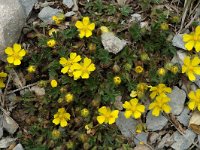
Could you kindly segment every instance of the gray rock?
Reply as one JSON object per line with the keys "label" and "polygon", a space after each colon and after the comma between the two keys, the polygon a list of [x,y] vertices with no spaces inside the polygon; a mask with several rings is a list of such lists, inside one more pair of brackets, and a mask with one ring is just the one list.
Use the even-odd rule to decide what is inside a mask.
{"label": "gray rock", "polygon": [[148,133],[143,132],[139,134],[137,134],[134,138],[134,142],[136,145],[140,143],[141,142],[147,143]]}
{"label": "gray rock", "polygon": [[166,146],[167,147],[169,147],[174,141],[173,137],[169,134],[166,134],[158,144],[157,147],[157,149],[162,149]]}
{"label": "gray rock", "polygon": [[156,131],[161,130],[167,123],[168,121],[161,113],[158,117],[152,116],[152,111],[149,111],[147,115],[146,120],[147,129],[152,131]]}
{"label": "gray rock", "polygon": [[182,38],[183,34],[179,34],[175,35],[172,41],[173,46],[186,50],[185,45],[185,43],[184,43]]}
{"label": "gray rock", "polygon": [[176,86],[175,85],[172,91],[173,92],[167,95],[171,98],[171,102],[170,100],[169,104],[171,107],[172,108],[171,113],[175,115],[179,115],[183,110],[184,109],[184,105],[186,97],[186,95],[185,91],[184,91],[180,89]]}
{"label": "gray rock", "polygon": [[15,120],[14,120],[9,116],[5,114],[3,116],[3,128],[8,132],[11,134],[14,134],[18,128],[19,127]]}
{"label": "gray rock", "polygon": [[24,150],[23,146],[19,143],[20,144],[18,144],[12,149],[15,150]]}
{"label": "gray rock", "polygon": [[186,55],[186,53],[181,50],[178,50],[177,53],[177,55],[173,57],[173,60],[172,58],[171,63],[176,64],[178,64],[183,65],[183,61]]}
{"label": "gray rock", "polygon": [[71,12],[67,12],[65,15],[65,17],[70,17],[76,14],[74,11],[69,11]]}
{"label": "gray rock", "polygon": [[175,141],[172,145],[173,146],[170,146],[176,150],[187,150],[191,145],[193,143],[196,136],[196,134],[190,130],[188,130],[190,129],[186,130],[184,135],[181,135],[177,130],[173,135],[173,137]]}
{"label": "gray rock", "polygon": [[159,140],[161,135],[160,134],[156,132],[152,132],[152,134],[150,134],[149,140],[151,144],[153,144],[158,140]]}
{"label": "gray rock", "polygon": [[178,116],[177,115],[177,120],[185,126],[187,127],[189,124],[189,119],[191,118],[191,114],[188,108],[186,107],[185,107],[181,114]]}
{"label": "gray rock", "polygon": [[142,18],[142,16],[140,14],[136,13],[131,15],[131,20],[129,21],[140,22]]}
{"label": "gray rock", "polygon": [[10,146],[10,145],[16,141],[16,138],[13,138],[7,137],[0,140],[0,148],[6,148]]}
{"label": "gray rock", "polygon": [[27,16],[28,16],[32,9],[34,5],[38,0],[18,0],[20,1],[26,15]]}
{"label": "gray rock", "polygon": [[74,4],[73,0],[63,0],[63,4],[67,6],[68,8],[72,8],[72,7]]}
{"label": "gray rock", "polygon": [[49,6],[45,7],[40,11],[40,13],[38,15],[39,18],[44,22],[48,24],[51,24],[53,22],[52,17],[53,16],[58,14],[62,12],[62,10],[60,9],[55,9]]}
{"label": "gray rock", "polygon": [[133,149],[136,150],[152,150],[146,145],[138,144],[140,145],[138,145]]}
{"label": "gray rock", "polygon": [[128,138],[134,137],[133,136],[134,133],[135,135],[135,129],[137,124],[137,120],[136,120],[132,118],[126,119],[124,115],[124,112],[119,112],[119,115],[116,121],[116,124],[121,132],[123,136],[127,137]]}
{"label": "gray rock", "polygon": [[0,59],[3,60],[5,59],[4,51],[4,49],[8,46],[12,46],[18,39],[20,35],[21,31],[22,28],[25,23],[25,14],[23,9],[19,1],[17,0],[0,0]]}

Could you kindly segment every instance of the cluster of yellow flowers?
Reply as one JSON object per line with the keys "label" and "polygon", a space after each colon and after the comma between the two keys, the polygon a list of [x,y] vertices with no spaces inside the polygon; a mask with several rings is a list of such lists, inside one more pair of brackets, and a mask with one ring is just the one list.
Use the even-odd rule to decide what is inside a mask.
{"label": "cluster of yellow flowers", "polygon": [[168,87],[164,84],[158,84],[157,86],[153,87],[150,88],[151,93],[150,96],[151,99],[154,100],[149,106],[149,109],[152,110],[152,115],[157,116],[159,116],[160,112],[164,111],[165,113],[169,113],[171,112],[171,108],[168,103],[170,100],[170,98],[165,94],[170,93],[171,93],[172,89],[169,87]]}
{"label": "cluster of yellow flowers", "polygon": [[52,16],[52,20],[54,21],[56,25],[59,25],[65,18],[64,14],[63,13],[59,13],[59,14]]}
{"label": "cluster of yellow flowers", "polygon": [[91,59],[87,58],[87,57],[83,59],[83,62],[79,62],[81,61],[81,56],[76,54],[77,53],[70,53],[70,57],[67,59],[63,57],[60,58],[60,63],[63,67],[61,71],[61,73],[66,74],[67,72],[70,77],[73,76],[74,78],[74,80],[76,80],[80,78],[84,79],[88,79],[91,72],[93,72],[96,68],[95,69],[95,64],[93,64]]}
{"label": "cluster of yellow flowers", "polygon": [[130,97],[135,98],[135,97],[142,98],[143,97],[145,92],[148,88],[149,86],[148,87],[147,83],[146,83],[140,82],[142,83],[137,84],[136,90],[132,90],[130,96]]}
{"label": "cluster of yellow flowers", "polygon": [[[188,77],[190,81],[195,81],[196,79],[195,75],[200,75],[200,68],[199,63],[200,65],[200,60],[198,56],[190,57],[191,56],[186,56],[184,59],[182,67],[182,73],[186,73],[186,74]],[[195,29],[195,31],[190,33],[191,34],[184,34],[183,37],[183,41],[185,42],[185,46],[188,51],[191,51],[194,47],[195,49],[195,51],[198,52],[200,51],[200,26],[197,26]]]}

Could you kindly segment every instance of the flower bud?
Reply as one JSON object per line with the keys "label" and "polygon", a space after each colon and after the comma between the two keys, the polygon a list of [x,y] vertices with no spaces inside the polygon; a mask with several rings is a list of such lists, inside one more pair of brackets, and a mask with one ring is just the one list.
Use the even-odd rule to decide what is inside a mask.
{"label": "flower bud", "polygon": [[120,67],[116,64],[114,64],[113,68],[112,68],[115,73],[118,73],[120,71]]}

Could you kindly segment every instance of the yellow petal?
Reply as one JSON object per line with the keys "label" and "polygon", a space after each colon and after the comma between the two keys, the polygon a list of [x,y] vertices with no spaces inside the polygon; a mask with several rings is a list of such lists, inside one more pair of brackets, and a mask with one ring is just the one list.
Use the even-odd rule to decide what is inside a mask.
{"label": "yellow petal", "polygon": [[78,29],[82,29],[83,27],[83,23],[81,21],[77,21],[75,25]]}
{"label": "yellow petal", "polygon": [[94,64],[91,64],[88,68],[87,67],[88,71],[94,71],[96,69]]}
{"label": "yellow petal", "polygon": [[198,111],[200,111],[200,103],[198,106]]}
{"label": "yellow petal", "polygon": [[12,57],[7,57],[8,64],[9,63],[13,63],[14,61],[14,57],[10,56]]}
{"label": "yellow petal", "polygon": [[89,73],[84,73],[80,76],[84,79],[88,79],[89,77]]}
{"label": "yellow petal", "polygon": [[183,61],[183,62],[186,66],[190,64],[190,57],[188,56],[186,56]]}
{"label": "yellow petal", "polygon": [[68,72],[69,68],[70,67],[66,66],[65,67],[61,69],[61,73],[65,74],[66,73]]}
{"label": "yellow petal", "polygon": [[108,119],[108,123],[111,124],[113,124],[115,122],[116,118],[112,117]]}
{"label": "yellow petal", "polygon": [[20,65],[21,64],[21,60],[19,59],[15,59],[14,61],[14,65]]}
{"label": "yellow petal", "polygon": [[111,113],[112,117],[117,118],[118,118],[119,110],[113,110]]}
{"label": "yellow petal", "polygon": [[196,108],[195,103],[194,101],[190,101],[188,104],[188,106],[190,110],[194,110]]}
{"label": "yellow petal", "polygon": [[152,115],[155,116],[159,116],[160,112],[160,109],[157,107],[155,107],[152,111]]}
{"label": "yellow petal", "polygon": [[131,98],[130,102],[132,106],[136,106],[138,103],[138,99],[136,98],[132,99]]}
{"label": "yellow petal", "polygon": [[200,35],[200,26],[197,26],[195,30],[195,34]]}
{"label": "yellow petal", "polygon": [[141,117],[141,112],[137,111],[136,110],[133,114],[134,118],[137,119]]}
{"label": "yellow petal", "polygon": [[91,59],[90,59],[86,57],[85,59],[84,57],[84,66],[87,67],[91,64]]}
{"label": "yellow petal", "polygon": [[196,79],[196,78],[193,72],[189,71],[188,73],[187,71],[187,76],[188,76],[190,81],[195,81]]}
{"label": "yellow petal", "polygon": [[187,67],[183,65],[182,68],[182,73],[185,73],[186,72],[188,68]]}
{"label": "yellow petal", "polygon": [[4,88],[5,86],[5,85],[1,79],[0,81],[0,88]]}
{"label": "yellow petal", "polygon": [[7,73],[3,72],[1,72],[0,75],[0,77],[5,77],[3,78],[7,77]]}
{"label": "yellow petal", "polygon": [[198,41],[196,41],[195,46],[196,53],[197,52],[199,52],[200,50],[200,42]]}
{"label": "yellow petal", "polygon": [[54,120],[53,118],[53,123],[57,125],[60,123],[60,119],[59,118],[55,118]]}
{"label": "yellow petal", "polygon": [[83,21],[82,19],[83,25],[87,26],[90,22],[89,17],[83,17]]}
{"label": "yellow petal", "polygon": [[61,56],[59,63],[62,65],[68,64],[66,63],[68,62],[66,58],[62,57]]}
{"label": "yellow petal", "polygon": [[165,104],[162,106],[162,110],[163,109],[165,113],[170,113],[171,109],[171,107],[169,105]]}
{"label": "yellow petal", "polygon": [[64,119],[63,118],[60,122],[61,127],[66,127],[68,124],[66,120]]}
{"label": "yellow petal", "polygon": [[128,109],[132,108],[131,107],[131,106],[130,102],[126,101],[125,102],[123,105],[123,108]]}
{"label": "yellow petal", "polygon": [[99,124],[101,124],[105,121],[105,117],[103,116],[97,116],[97,120]]}
{"label": "yellow petal", "polygon": [[194,67],[193,69],[195,74],[200,75],[200,67]]}
{"label": "yellow petal", "polygon": [[65,111],[66,113],[65,108],[59,108],[58,111],[60,113],[65,113]]}
{"label": "yellow petal", "polygon": [[190,49],[191,51],[194,46],[194,41],[189,41],[189,42],[185,44],[185,48],[190,51]]}
{"label": "yellow petal", "polygon": [[82,38],[85,36],[85,31],[84,30],[80,30],[79,37]]}
{"label": "yellow petal", "polygon": [[96,24],[92,23],[88,26],[88,29],[92,31],[93,30],[95,29],[95,25]]}
{"label": "yellow petal", "polygon": [[72,116],[68,113],[65,113],[64,115],[65,119],[70,120],[70,116]]}
{"label": "yellow petal", "polygon": [[90,30],[86,30],[85,32],[85,36],[88,37],[90,37],[92,35],[92,31]]}
{"label": "yellow petal", "polygon": [[183,41],[186,42],[187,42],[193,39],[193,36],[189,34],[184,34],[183,37]]}
{"label": "yellow petal", "polygon": [[5,50],[5,53],[9,55],[13,55],[13,49],[11,47],[7,47]]}
{"label": "yellow petal", "polygon": [[126,119],[127,117],[127,119],[130,118],[131,114],[132,116],[132,111],[125,111],[124,115]]}
{"label": "yellow petal", "polygon": [[156,105],[155,101],[154,103],[153,101],[151,104],[150,102],[149,108],[150,110],[153,109]]}
{"label": "yellow petal", "polygon": [[130,97],[135,98],[137,95],[137,91],[132,90],[130,94]]}
{"label": "yellow petal", "polygon": [[200,62],[200,60],[198,56],[196,56],[192,59],[191,64],[193,66],[197,66]]}
{"label": "yellow petal", "polygon": [[51,83],[51,85],[54,89],[54,87],[58,87],[56,86],[58,85],[56,80],[52,80]]}
{"label": "yellow petal", "polygon": [[108,113],[108,108],[107,110],[106,106],[102,106],[102,107],[98,109],[98,111],[100,114],[104,114],[104,115]]}
{"label": "yellow petal", "polygon": [[153,99],[156,97],[157,93],[158,92],[153,92],[150,94],[150,98]]}
{"label": "yellow petal", "polygon": [[141,105],[137,106],[137,109],[138,111],[143,113],[145,110],[145,106],[144,105]]}
{"label": "yellow petal", "polygon": [[21,45],[16,43],[13,45],[13,49],[15,53],[16,51],[16,53],[20,51],[21,49]]}
{"label": "yellow petal", "polygon": [[79,78],[80,78],[81,74],[82,76],[82,71],[75,71],[73,72],[74,78],[75,80]]}
{"label": "yellow petal", "polygon": [[19,51],[19,56],[21,57],[25,56],[26,52],[24,49],[23,49]]}
{"label": "yellow petal", "polygon": [[76,58],[77,54],[75,53],[70,53],[70,59],[72,59],[72,60]]}
{"label": "yellow petal", "polygon": [[195,92],[194,91],[190,91],[190,93],[188,95],[189,98],[195,100],[196,99]]}

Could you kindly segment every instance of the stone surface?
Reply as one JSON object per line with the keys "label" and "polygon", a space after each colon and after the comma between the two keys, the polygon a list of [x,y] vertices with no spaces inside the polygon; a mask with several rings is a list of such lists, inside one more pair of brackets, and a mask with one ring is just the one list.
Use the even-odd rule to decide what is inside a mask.
{"label": "stone surface", "polygon": [[29,15],[34,5],[38,0],[18,0],[20,1],[26,15],[26,16],[30,16]]}
{"label": "stone surface", "polygon": [[118,127],[122,134],[123,135],[128,138],[133,137],[133,136],[135,133],[135,129],[137,124],[137,120],[136,120],[132,118],[126,119],[124,115],[124,112],[120,112],[117,121],[116,119],[116,124]]}
{"label": "stone surface", "polygon": [[67,6],[68,8],[72,8],[72,7],[74,4],[73,0],[63,0],[63,4]]}
{"label": "stone surface", "polygon": [[132,14],[131,17],[131,21],[138,22],[140,22],[142,18],[142,16],[140,14],[136,13],[134,14]]}
{"label": "stone surface", "polygon": [[187,54],[181,50],[178,50],[177,53],[177,55],[173,57],[174,58],[170,61],[174,64],[179,63],[177,64],[183,65],[183,61],[185,57]]}
{"label": "stone surface", "polygon": [[40,13],[38,15],[39,18],[44,22],[48,24],[51,24],[53,22],[52,17],[53,16],[58,14],[62,12],[62,10],[60,9],[55,9],[49,6],[45,7],[40,11]]}
{"label": "stone surface", "polygon": [[167,123],[168,121],[161,113],[158,117],[152,116],[152,111],[149,111],[147,115],[146,120],[147,129],[152,131],[156,131],[161,130]]}
{"label": "stone surface", "polygon": [[148,133],[143,132],[139,134],[137,134],[134,138],[134,142],[136,145],[140,143],[140,142],[147,143]]}
{"label": "stone surface", "polygon": [[19,143],[20,144],[18,144],[12,149],[15,150],[24,150],[23,146]]}
{"label": "stone surface", "polygon": [[109,52],[116,54],[122,50],[126,44],[126,41],[124,40],[122,40],[115,36],[114,33],[110,32],[105,32],[107,33],[103,33],[101,36],[101,40],[105,50],[107,50]]}
{"label": "stone surface", "polygon": [[170,100],[169,104],[171,107],[172,108],[171,113],[175,115],[179,115],[183,110],[184,109],[184,105],[186,97],[186,95],[185,91],[184,91],[180,89],[176,86],[174,86],[172,91],[173,92],[167,95],[170,97],[171,101]]}
{"label": "stone surface", "polygon": [[181,114],[178,116],[177,115],[177,120],[185,126],[188,127],[189,123],[189,119],[191,118],[191,114],[188,108],[186,107],[185,107]]}
{"label": "stone surface", "polygon": [[164,136],[161,140],[157,145],[157,149],[162,149],[166,146],[167,147],[169,147],[174,141],[173,137],[169,134],[168,133],[165,135]]}
{"label": "stone surface", "polygon": [[173,46],[183,49],[187,50],[186,49],[184,45],[186,44],[183,42],[182,36],[184,35],[180,34],[176,34],[178,35],[175,35],[172,41]]}
{"label": "stone surface", "polygon": [[12,46],[18,39],[20,35],[21,31],[22,28],[25,23],[25,14],[23,9],[19,1],[17,0],[0,0],[0,59],[3,60],[4,49],[8,46]]}
{"label": "stone surface", "polygon": [[173,137],[175,141],[172,145],[173,146],[170,146],[176,150],[187,150],[191,145],[193,143],[196,136],[196,134],[190,130],[188,130],[190,129],[186,130],[184,135],[181,135],[177,130],[173,135]]}
{"label": "stone surface", "polygon": [[18,128],[19,127],[15,120],[14,120],[9,116],[5,114],[4,113],[3,120],[3,126],[5,130],[11,134],[14,134]]}
{"label": "stone surface", "polygon": [[0,148],[6,148],[10,146],[10,145],[16,141],[16,138],[13,138],[7,137],[0,140]]}

